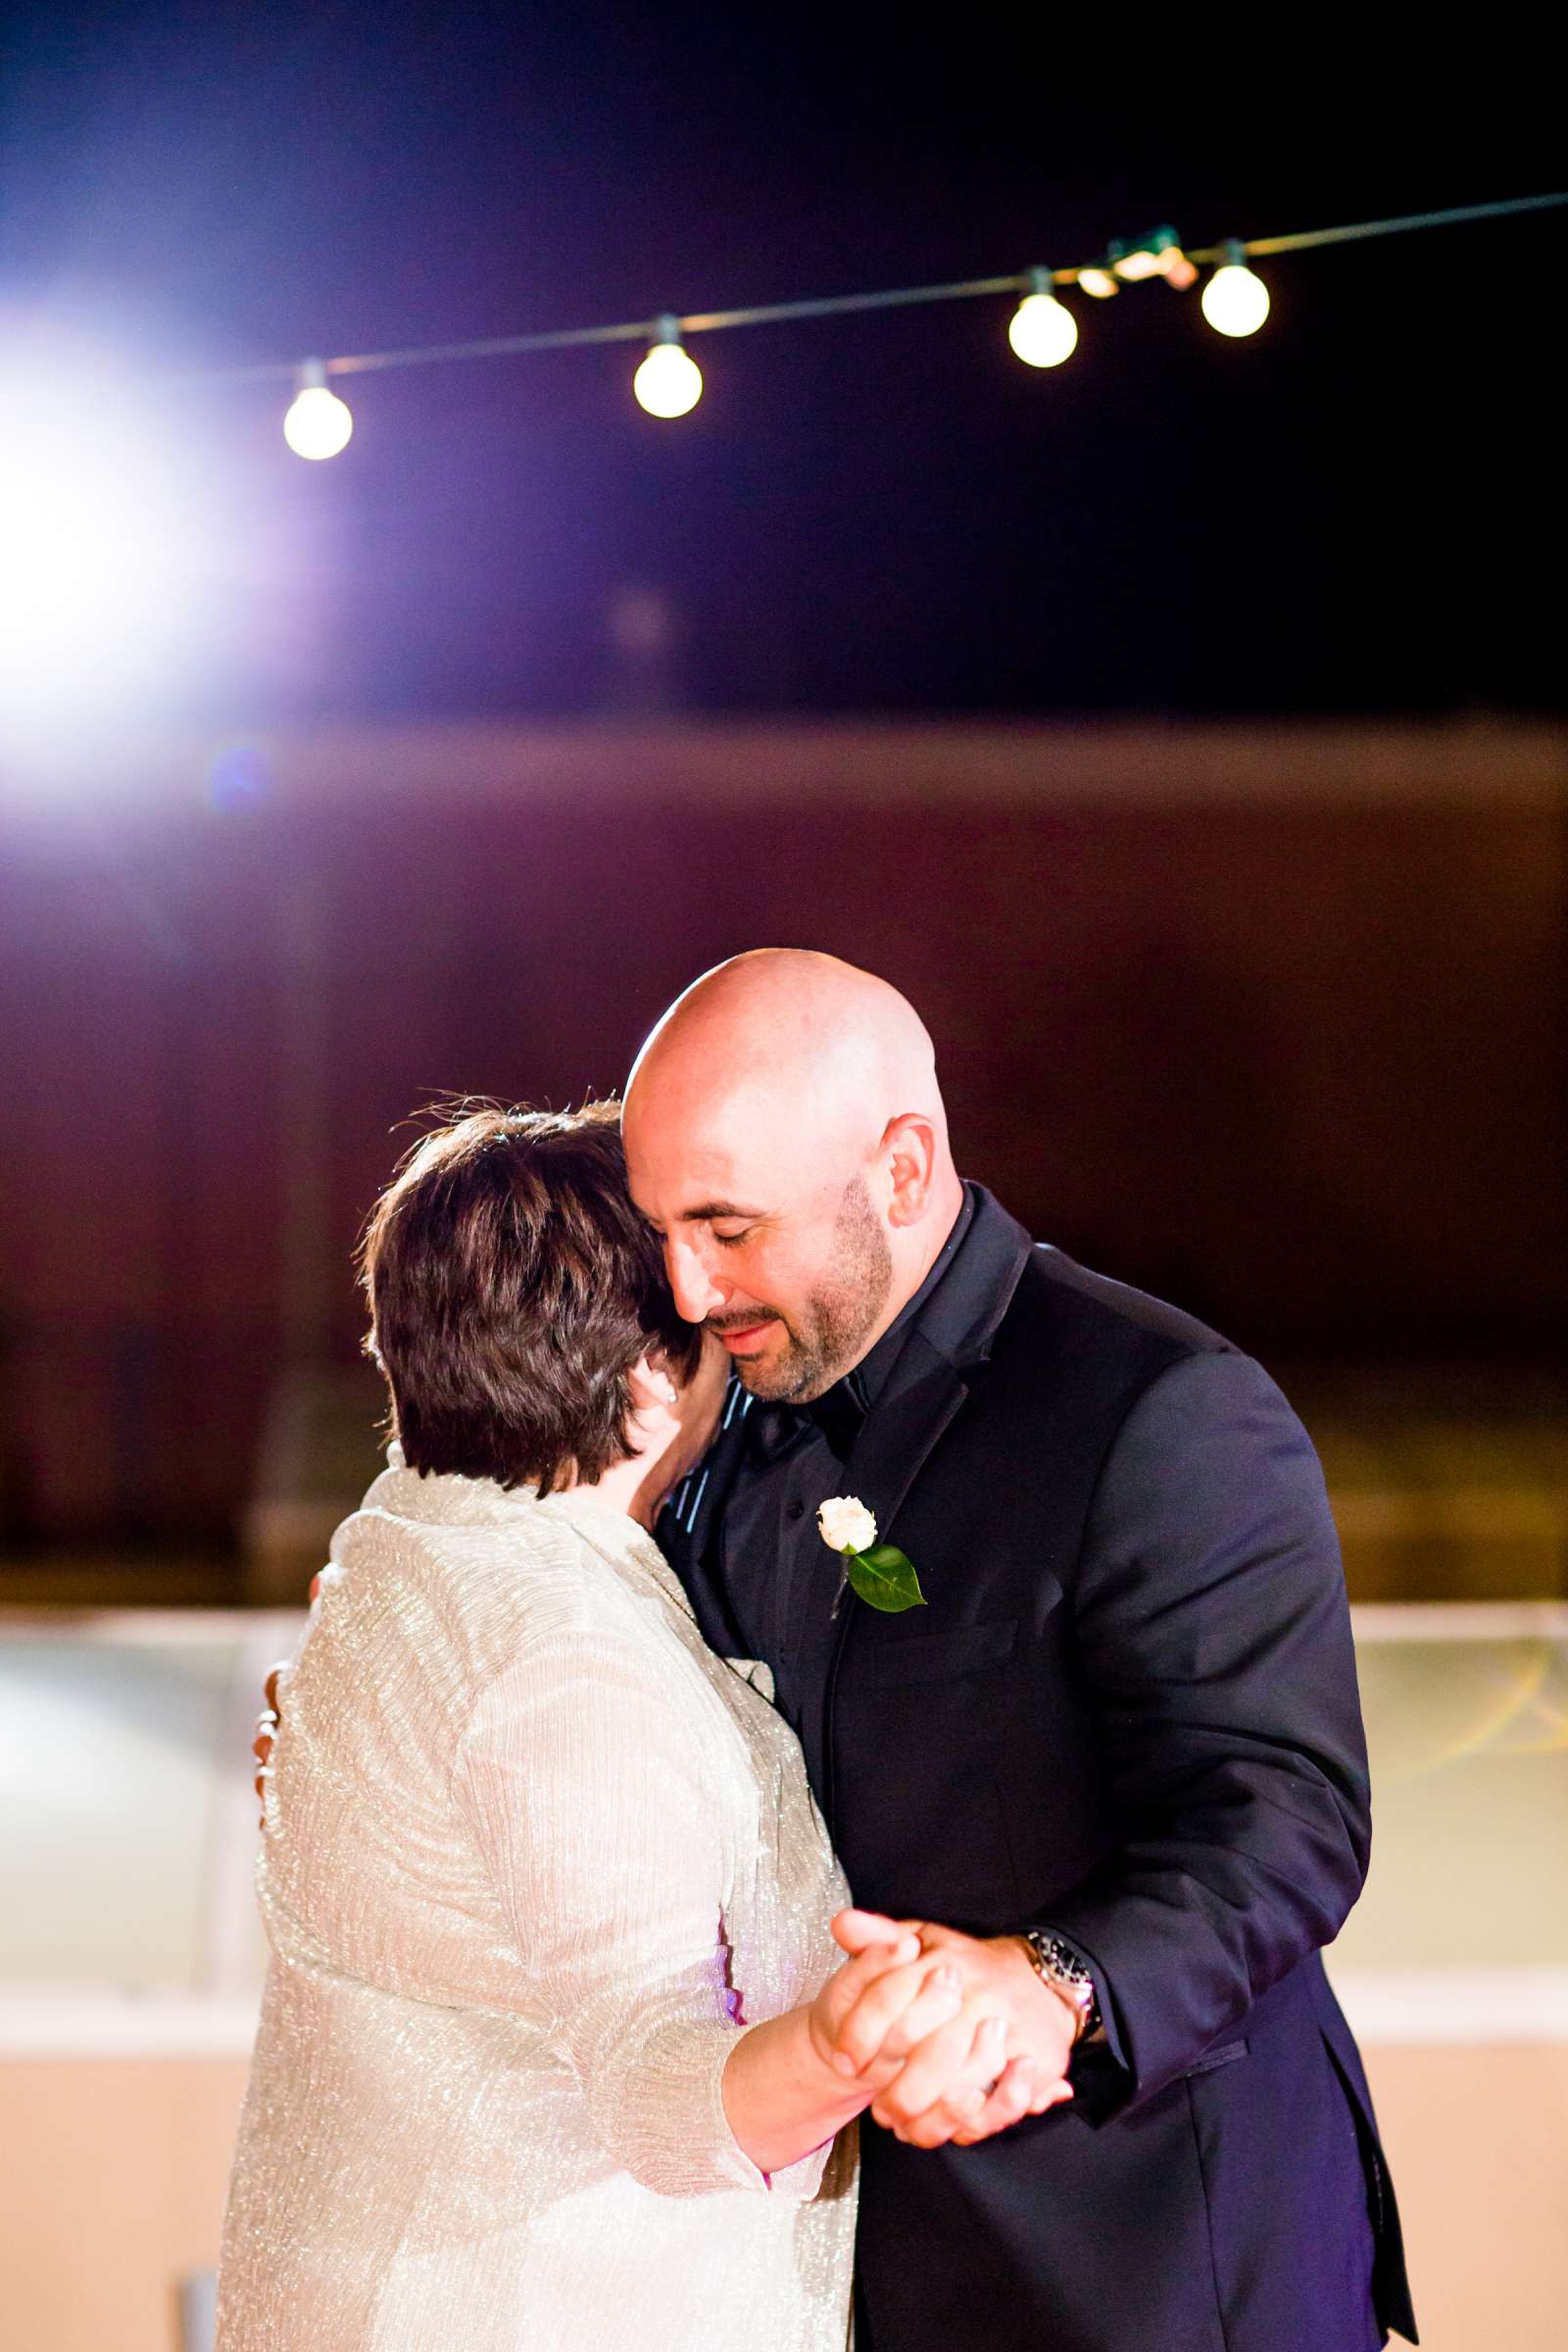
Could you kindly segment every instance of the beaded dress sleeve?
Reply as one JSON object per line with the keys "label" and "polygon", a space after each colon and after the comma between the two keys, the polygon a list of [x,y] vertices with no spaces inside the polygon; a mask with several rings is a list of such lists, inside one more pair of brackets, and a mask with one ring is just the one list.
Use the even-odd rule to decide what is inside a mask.
{"label": "beaded dress sleeve", "polygon": [[722,2104],[722,2072],[744,2023],[725,1928],[728,1869],[700,1745],[646,1644],[609,1633],[578,1631],[534,1642],[481,1695],[458,1756],[454,1786],[557,2043],[576,2075],[602,2145],[643,2186],[673,2197],[741,2187],[803,2200],[816,2193],[828,2146],[772,2176],[761,2174],[735,2140]]}

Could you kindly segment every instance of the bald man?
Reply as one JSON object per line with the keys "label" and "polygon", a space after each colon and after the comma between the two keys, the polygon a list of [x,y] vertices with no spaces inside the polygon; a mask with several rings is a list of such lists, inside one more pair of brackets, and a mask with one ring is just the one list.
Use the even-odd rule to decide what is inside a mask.
{"label": "bald man", "polygon": [[[1370,1841],[1367,1778],[1343,1574],[1318,1466],[1301,1427],[1261,1368],[1195,1320],[1035,1245],[990,1195],[956,1172],[930,1040],[910,1005],[882,980],[823,956],[769,950],[722,964],[679,998],[646,1044],[626,1087],[624,1130],[633,1196],[660,1232],[679,1308],[724,1342],[735,1375],[720,1439],[660,1524],[712,1644],[767,1663],[858,1905],[921,1923],[922,1966],[956,1970],[965,2005],[939,2046],[918,2045],[864,2134],[858,2270],[858,2352],[1369,2352],[1393,2326],[1414,2339],[1396,2211],[1360,2061],[1319,1960],[1361,1888]],[[829,1496],[858,1496],[915,1566],[924,1604],[885,1614],[849,1592],[815,1518]],[[1007,2019],[1009,2063],[984,2112],[949,2112],[940,2097],[956,2037],[992,2013]],[[1038,2113],[1065,2077],[1072,2100]]]}

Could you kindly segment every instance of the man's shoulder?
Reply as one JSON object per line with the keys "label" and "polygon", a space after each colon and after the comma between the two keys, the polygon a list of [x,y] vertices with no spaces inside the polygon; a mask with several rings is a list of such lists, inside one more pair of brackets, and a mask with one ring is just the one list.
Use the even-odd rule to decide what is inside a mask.
{"label": "man's shoulder", "polygon": [[[977,1212],[962,1253],[973,1265],[969,1289],[984,1288],[993,1301],[989,1317],[976,1317],[968,1338],[982,1338],[985,1354],[1006,1356],[1024,1348],[1137,1356],[1235,1353],[1231,1343],[1195,1315],[1152,1294],[1081,1264],[1055,1245],[1032,1240],[1027,1230],[983,1187],[971,1186]],[[954,1355],[961,1362],[968,1352],[961,1341]]]}
{"label": "man's shoulder", "polygon": [[970,1511],[976,1492],[995,1494],[1018,1533],[1036,1529],[1049,1548],[1074,1544],[1070,1530],[1116,1448],[1131,1462],[1156,1458],[1167,1468],[1233,1441],[1227,1434],[1261,1426],[1258,1402],[1278,1396],[1256,1361],[1196,1315],[1134,1286],[1084,1266],[1054,1246],[1030,1245],[1021,1230],[1013,1290],[984,1355],[961,1366],[966,1396],[943,1457]]}
{"label": "man's shoulder", "polygon": [[1163,1299],[1079,1263],[1053,1244],[1033,1243],[1005,1321],[1035,1326],[1054,1324],[1068,1329],[1080,1340],[1099,1332],[1107,1344],[1118,1344],[1142,1352],[1149,1347],[1171,1356],[1234,1351],[1234,1344],[1196,1316]]}
{"label": "man's shoulder", "polygon": [[1029,1423],[1044,1406],[1055,1420],[1100,1422],[1108,1413],[1114,1421],[1146,1391],[1178,1364],[1205,1361],[1215,1366],[1244,1360],[1231,1343],[1201,1320],[1167,1301],[1084,1266],[1054,1246],[1037,1244],[1030,1248],[1007,1308],[995,1335],[984,1379],[988,1400],[994,1410],[1009,1398]]}

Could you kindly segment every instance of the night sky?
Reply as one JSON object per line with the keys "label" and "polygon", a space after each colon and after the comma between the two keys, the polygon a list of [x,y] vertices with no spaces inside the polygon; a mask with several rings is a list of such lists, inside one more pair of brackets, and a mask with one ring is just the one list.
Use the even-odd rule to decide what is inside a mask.
{"label": "night sky", "polygon": [[[186,563],[202,612],[200,642],[172,694],[181,709],[228,721],[463,711],[548,713],[648,708],[1084,713],[1560,710],[1561,381],[1556,356],[1568,212],[1268,263],[1274,316],[1252,342],[1227,345],[1160,282],[1078,308],[1083,340],[1067,367],[1035,376],[1008,354],[1005,300],[693,339],[708,390],[692,417],[661,424],[632,404],[630,346],[395,373],[347,384],[357,431],[343,459],[309,467],[282,447],[276,386],[172,391],[155,402],[202,532]],[[1443,56],[1371,57],[1353,20],[1295,19],[1296,56],[1239,52],[1233,35],[1102,17],[1099,42],[1019,37],[1011,13],[576,7],[79,7],[16,10],[0,110],[0,340],[113,404],[120,370],[139,376],[1071,264],[1166,220],[1192,244],[1544,191],[1566,180],[1555,70],[1515,43]],[[652,609],[667,642],[641,662],[616,637]]]}

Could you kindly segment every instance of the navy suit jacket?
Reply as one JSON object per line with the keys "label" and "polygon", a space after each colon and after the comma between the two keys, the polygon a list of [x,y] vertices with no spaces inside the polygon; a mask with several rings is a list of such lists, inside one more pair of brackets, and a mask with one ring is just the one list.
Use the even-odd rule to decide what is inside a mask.
{"label": "navy suit jacket", "polygon": [[[983,1192],[961,1259],[992,1311],[956,1322],[940,1288],[916,1322],[837,1480],[914,1560],[929,1605],[891,1617],[857,1602],[817,1617],[809,1655],[793,1661],[807,1767],[858,1903],[991,1936],[1039,1925],[1065,1936],[1094,1969],[1107,2038],[1074,2059],[1075,2101],[974,2149],[916,2150],[866,2125],[858,2253],[859,2352],[947,2352],[1033,2344],[1054,2352],[1368,2352],[1394,2326],[1415,2340],[1395,2204],[1359,2059],[1319,1959],[1361,1889],[1370,1840],[1368,1782],[1343,1572],[1320,1471],[1305,1432],[1262,1368],[1195,1320],[1039,1247]],[[734,1646],[724,1586],[723,1513],[751,1478],[739,1413],[710,1457],[700,1510],[661,1524],[710,1641]]]}

